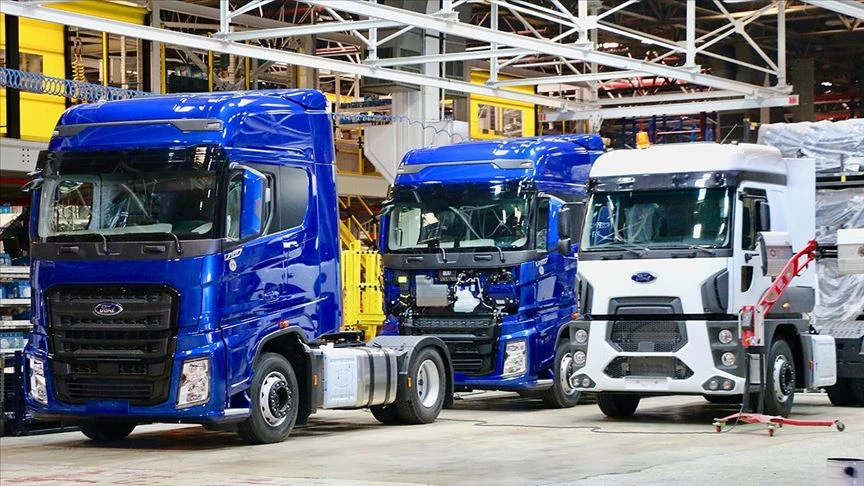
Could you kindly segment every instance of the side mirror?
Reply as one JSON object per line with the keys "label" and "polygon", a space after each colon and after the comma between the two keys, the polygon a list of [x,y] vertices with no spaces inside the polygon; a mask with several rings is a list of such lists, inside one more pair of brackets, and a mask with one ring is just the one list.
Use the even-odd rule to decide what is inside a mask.
{"label": "side mirror", "polygon": [[247,167],[243,167],[243,184],[241,204],[240,227],[240,236],[241,240],[257,235],[262,231],[264,223],[263,219],[264,211],[264,206],[267,187],[266,178],[262,173]]}
{"label": "side mirror", "polygon": [[794,255],[788,232],[759,232],[757,235],[757,247],[760,253],[761,258],[762,272],[764,276],[777,277],[783,268]]}
{"label": "side mirror", "polygon": [[569,207],[565,206],[559,211],[558,216],[558,232],[559,238],[568,238],[571,234],[571,211]]}
{"label": "side mirror", "polygon": [[864,274],[864,229],[840,229],[837,233],[837,247],[838,269],[839,273],[844,275],[859,274]]}
{"label": "side mirror", "polygon": [[770,206],[767,201],[762,200],[758,200],[755,205],[756,213],[756,230],[767,232],[771,230],[770,210]]}

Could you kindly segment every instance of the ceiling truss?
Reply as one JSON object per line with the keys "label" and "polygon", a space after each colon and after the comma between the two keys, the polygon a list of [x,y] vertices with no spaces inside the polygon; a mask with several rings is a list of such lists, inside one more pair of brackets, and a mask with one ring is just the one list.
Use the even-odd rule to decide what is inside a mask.
{"label": "ceiling truss", "polygon": [[[322,22],[297,24],[256,16],[274,0],[254,0],[235,7],[227,0],[220,0],[219,9],[176,1],[159,1],[159,8],[215,20],[208,35],[155,28],[84,16],[41,6],[52,0],[0,1],[5,13],[181,46],[320,69],[362,77],[386,78],[399,82],[459,92],[493,96],[536,104],[548,109],[543,119],[587,119],[759,108],[798,104],[786,77],[786,11],[802,5],[787,6],[787,0],[771,0],[748,12],[730,11],[721,0],[713,0],[712,23],[706,23],[702,1],[677,2],[683,11],[684,38],[669,38],[615,22],[622,17],[641,15],[633,11],[639,0],[624,0],[611,7],[596,1],[442,0],[442,8],[432,15],[379,4],[373,0],[302,0],[324,14]],[[463,52],[380,58],[380,47],[417,28],[470,41],[471,47]],[[490,76],[485,86],[403,70],[399,67],[457,61],[488,62]],[[339,46],[351,46],[356,62],[293,52],[265,45],[262,41],[312,35],[333,40]],[[606,82],[623,80],[642,87],[645,79],[670,89],[650,97],[600,97],[598,93]],[[651,48],[652,55],[641,58],[616,53],[597,42],[601,33],[631,40]],[[744,82],[713,73],[712,64],[719,62],[760,73],[765,83]],[[854,18],[864,18],[862,3],[822,0],[809,2]],[[767,17],[776,17],[774,42],[767,43],[747,31]],[[752,49],[753,55],[744,60],[715,49],[732,38]],[[489,8],[483,24],[460,21],[459,8]],[[534,68],[548,64],[555,72],[536,70],[536,75],[516,79],[501,76],[506,68]],[[537,95],[512,90],[513,86],[538,86]]]}

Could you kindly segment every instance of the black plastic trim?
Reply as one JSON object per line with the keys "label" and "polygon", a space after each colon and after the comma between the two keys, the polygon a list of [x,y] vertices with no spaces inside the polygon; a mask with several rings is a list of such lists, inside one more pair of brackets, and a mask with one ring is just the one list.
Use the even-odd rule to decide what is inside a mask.
{"label": "black plastic trim", "polygon": [[[385,268],[397,270],[424,269],[449,269],[456,266],[462,269],[482,269],[511,267],[522,263],[536,260],[541,254],[535,250],[504,251],[504,261],[502,262],[498,252],[464,252],[446,251],[447,261],[443,261],[443,255],[439,249],[433,253],[386,253],[382,255],[382,264]],[[489,261],[477,261],[476,256],[488,254],[492,257]]]}
{"label": "black plastic trim", "polygon": [[[140,241],[116,241],[108,240],[109,253],[104,252],[103,242],[87,241],[53,242],[31,242],[31,257],[35,259],[56,261],[87,260],[161,260],[196,257],[222,253],[224,240],[220,239],[180,240],[182,254],[178,254],[174,240],[167,235],[164,239]],[[156,251],[164,246],[164,251]]]}

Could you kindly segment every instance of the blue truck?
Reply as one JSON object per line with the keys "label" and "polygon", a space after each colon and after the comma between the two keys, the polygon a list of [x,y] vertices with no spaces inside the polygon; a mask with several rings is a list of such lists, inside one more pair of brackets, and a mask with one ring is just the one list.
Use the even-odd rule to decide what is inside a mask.
{"label": "blue truck", "polygon": [[577,310],[575,257],[586,195],[586,186],[593,161],[605,150],[603,140],[597,135],[563,135],[476,142],[413,150],[404,156],[382,214],[380,244],[384,274],[385,325],[382,333],[409,336],[439,336],[448,346],[455,371],[454,379],[456,390],[483,389],[516,391],[525,396],[541,396],[550,408],[567,408],[579,402],[579,392],[568,383],[573,360],[565,327]]}
{"label": "blue truck", "polygon": [[33,192],[31,230],[33,329],[25,353],[27,406],[34,416],[76,422],[86,436],[99,441],[123,439],[141,422],[202,423],[208,428],[236,430],[248,443],[279,442],[319,408],[370,408],[383,423],[431,423],[452,395],[452,366],[445,343],[433,337],[382,337],[364,344],[357,334],[341,332],[340,256],[332,126],[324,94],[311,90],[270,91],[161,96],[76,106],[64,112],[28,188]]}

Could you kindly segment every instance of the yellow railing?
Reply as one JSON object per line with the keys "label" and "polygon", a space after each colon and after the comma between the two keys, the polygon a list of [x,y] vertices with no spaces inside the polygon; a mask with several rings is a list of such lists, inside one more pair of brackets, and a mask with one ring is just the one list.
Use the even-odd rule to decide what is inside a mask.
{"label": "yellow railing", "polygon": [[381,281],[381,266],[380,255],[377,251],[369,250],[364,250],[362,244],[359,240],[351,242],[348,249],[342,252],[342,274],[343,296],[343,325],[344,329],[360,330],[364,331],[365,339],[371,339],[378,334],[385,318],[383,311],[383,294]]}

